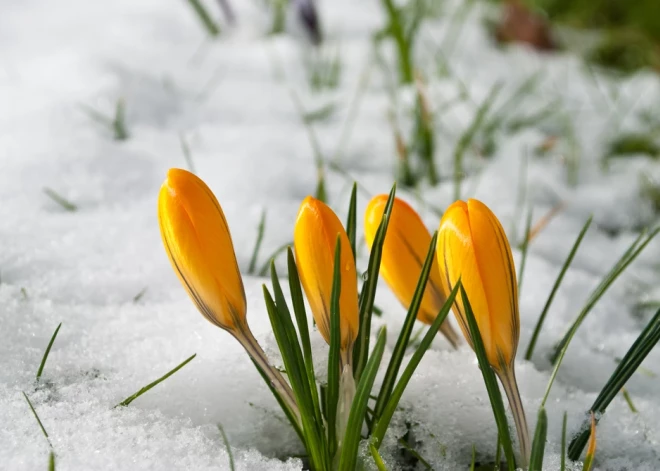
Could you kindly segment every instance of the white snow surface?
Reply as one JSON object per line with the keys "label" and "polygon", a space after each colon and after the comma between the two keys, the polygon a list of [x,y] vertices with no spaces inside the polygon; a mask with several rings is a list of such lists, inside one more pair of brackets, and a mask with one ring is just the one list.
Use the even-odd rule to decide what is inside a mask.
{"label": "white snow surface", "polygon": [[[304,76],[303,55],[309,48],[300,28],[291,23],[288,36],[267,36],[269,17],[259,2],[233,2],[239,23],[211,43],[185,1],[3,1],[0,19],[0,350],[0,469],[13,470],[47,469],[49,447],[21,392],[28,394],[48,433],[59,470],[229,470],[228,457],[216,425],[225,427],[239,470],[300,470],[301,445],[260,377],[234,338],[203,320],[174,276],[161,244],[156,215],[156,195],[169,167],[186,167],[179,136],[187,140],[196,171],[215,192],[229,221],[240,266],[246,274],[262,209],[267,209],[267,224],[258,266],[279,246],[290,241],[298,205],[316,186],[313,150],[289,92],[293,88],[307,111],[334,102],[338,111],[329,119],[313,123],[324,155],[337,161],[349,177],[327,170],[328,202],[344,219],[352,178],[372,195],[389,190],[395,178],[396,156],[388,116],[391,100],[383,68],[372,63],[371,35],[386,23],[379,2],[325,1],[320,5],[328,47],[341,50],[342,74],[339,89],[313,94]],[[650,203],[639,195],[641,172],[659,176],[660,166],[640,156],[602,167],[606,142],[620,130],[636,130],[639,111],[658,109],[660,88],[657,76],[644,72],[622,80],[589,70],[571,54],[541,55],[524,47],[497,48],[482,25],[487,6],[472,9],[453,47],[443,49],[451,73],[439,75],[437,52],[451,26],[456,4],[449,2],[438,19],[426,24],[417,45],[416,59],[428,82],[429,100],[437,113],[437,167],[444,181],[433,189],[424,183],[418,196],[399,187],[399,195],[418,208],[432,230],[439,219],[423,202],[444,209],[452,200],[452,152],[494,83],[503,82],[496,109],[533,73],[540,74],[537,87],[513,106],[514,116],[526,116],[554,102],[566,119],[514,133],[498,131],[495,155],[488,160],[468,152],[462,197],[479,197],[498,214],[512,241],[520,240],[526,211],[533,207],[536,220],[561,200],[567,205],[531,245],[521,293],[521,338],[516,370],[531,431],[549,378],[548,354],[576,316],[591,291],[642,228],[656,222]],[[414,375],[383,447],[383,458],[395,469],[396,439],[409,421],[420,453],[437,470],[468,469],[473,443],[482,462],[493,458],[497,432],[474,353],[467,347],[453,352],[439,336]],[[577,431],[594,398],[651,315],[634,309],[636,303],[652,298],[658,282],[659,242],[653,242],[590,313],[571,345],[548,403],[549,430],[544,469],[558,470],[562,414],[567,411],[569,435]],[[660,379],[637,372],[627,387],[639,413],[633,414],[620,395],[613,401],[598,428],[597,470],[660,470]],[[561,266],[582,225],[592,212],[595,219],[548,315],[532,363],[521,360],[534,325]],[[279,361],[260,291],[267,279],[245,275],[249,325],[275,362]],[[111,115],[118,97],[126,101],[129,139],[121,142],[81,109],[82,104]],[[387,324],[391,348],[405,311],[381,282],[376,303],[386,311],[373,325]],[[180,371],[126,407],[112,407],[195,352],[198,356]],[[561,122],[572,123],[573,145],[562,139],[546,158],[535,158],[532,151],[551,133],[567,134]],[[339,145],[355,91],[368,68],[370,77],[349,136]],[[61,321],[62,325],[39,384],[34,377],[52,332]],[[521,162],[529,154],[524,212],[517,204]],[[47,186],[79,206],[68,213],[42,191]],[[568,185],[566,161],[574,154],[580,155],[576,186]],[[660,351],[654,350],[642,366],[659,374]],[[400,107],[410,107],[411,90],[397,91]],[[325,348],[319,334],[313,333],[319,365]],[[367,251],[362,246],[358,265],[364,271]],[[359,193],[359,210],[363,211],[369,196]],[[387,62],[393,65],[391,47],[385,47]],[[400,113],[404,131],[411,121]]]}

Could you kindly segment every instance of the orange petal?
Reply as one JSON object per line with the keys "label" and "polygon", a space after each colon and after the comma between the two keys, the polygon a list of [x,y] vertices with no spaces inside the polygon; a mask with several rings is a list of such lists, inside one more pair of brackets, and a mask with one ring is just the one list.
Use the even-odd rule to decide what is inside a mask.
{"label": "orange petal", "polygon": [[170,169],[160,191],[158,201],[158,213],[162,239],[171,263],[181,282],[200,312],[212,323],[227,330],[232,330],[245,325],[246,303],[244,290],[228,226],[219,203],[207,185],[195,175],[185,170],[177,169]]}
{"label": "orange petal", "polygon": [[298,213],[294,231],[294,247],[299,275],[318,328],[326,341],[330,342],[330,305],[332,294],[335,246],[338,235],[341,242],[340,266],[341,271],[340,314],[341,348],[345,350],[354,343],[358,330],[358,312],[357,275],[354,260],[346,232],[336,214],[324,203],[309,195],[302,203]]}
{"label": "orange petal", "polygon": [[[395,198],[383,247],[380,274],[406,309],[410,306],[432,238],[422,220],[412,207],[399,198]],[[432,323],[445,302],[446,298],[442,290],[442,283],[437,260],[434,260],[418,315],[418,319],[428,324]],[[383,194],[375,197],[370,201],[365,212],[365,237],[368,245],[371,249],[384,212],[388,196]]]}

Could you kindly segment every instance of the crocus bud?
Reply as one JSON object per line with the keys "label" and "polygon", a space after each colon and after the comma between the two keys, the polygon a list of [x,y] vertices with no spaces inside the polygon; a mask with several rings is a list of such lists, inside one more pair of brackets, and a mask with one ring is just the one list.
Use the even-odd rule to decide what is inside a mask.
{"label": "crocus bud", "polygon": [[326,204],[308,195],[301,204],[296,221],[294,233],[294,247],[299,275],[318,328],[326,342],[330,343],[330,306],[332,295],[335,245],[339,235],[341,245],[340,272],[341,276],[340,311],[341,350],[346,351],[350,350],[358,332],[358,314],[357,274],[349,240],[344,228],[336,215]]}
{"label": "crocus bud", "polygon": [[[445,212],[440,224],[437,251],[445,293],[449,293],[460,278],[469,300],[482,337],[489,362],[494,369],[501,372],[510,368],[514,361],[519,338],[519,318],[517,284],[515,268],[509,243],[501,224],[491,210],[479,201],[470,198],[467,202],[455,201]],[[453,309],[465,337],[472,345],[462,300],[457,297]]]}
{"label": "crocus bud", "polygon": [[228,226],[222,210],[215,196],[202,180],[190,172],[180,169],[170,169],[160,191],[158,201],[158,214],[162,239],[173,268],[187,292],[203,316],[217,326],[232,332],[245,330],[246,322],[246,301],[242,280],[237,263]]}
{"label": "crocus bud", "polygon": [[[432,239],[431,235],[420,217],[411,206],[399,198],[395,198],[384,243],[380,268],[380,274],[404,307],[408,309],[412,300]],[[447,299],[443,292],[441,276],[438,264],[435,256],[431,269],[417,317],[421,322],[431,325]],[[365,237],[367,244],[371,249],[388,200],[388,195],[383,194],[375,197],[369,202],[365,212]],[[455,347],[460,339],[449,322],[445,320],[439,329]]]}
{"label": "crocus bud", "polygon": [[[445,293],[449,293],[460,278],[466,293],[481,335],[489,363],[501,381],[509,402],[516,426],[520,450],[520,463],[525,469],[530,457],[530,443],[527,422],[516,379],[514,362],[519,338],[519,316],[516,272],[509,242],[499,221],[490,209],[478,200],[470,199],[466,202],[457,200],[445,212],[440,224],[437,251]],[[457,297],[453,307],[454,313],[468,342],[473,346],[462,300]]]}

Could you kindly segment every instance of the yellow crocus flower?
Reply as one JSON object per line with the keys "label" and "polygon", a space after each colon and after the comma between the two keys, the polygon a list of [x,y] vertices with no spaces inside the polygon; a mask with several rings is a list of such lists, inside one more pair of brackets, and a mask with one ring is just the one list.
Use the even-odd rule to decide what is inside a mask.
{"label": "yellow crocus flower", "polygon": [[[470,199],[466,202],[456,200],[445,212],[440,224],[437,251],[441,271],[444,292],[448,294],[460,278],[468,298],[482,338],[489,363],[498,376],[507,394],[517,427],[523,465],[527,463],[529,456],[529,436],[524,412],[515,377],[514,364],[519,338],[520,328],[516,271],[509,242],[499,220],[487,206],[478,200]],[[468,342],[473,345],[468,326],[462,299],[457,297],[453,307],[454,313]]]}
{"label": "yellow crocus flower", "polygon": [[180,169],[170,169],[160,191],[158,201],[158,214],[163,243],[173,268],[187,292],[203,316],[217,326],[230,331],[241,330],[246,324],[246,302],[243,284],[236,259],[229,228],[221,208],[215,196],[202,180],[190,172]]}
{"label": "yellow crocus flower", "polygon": [[[380,268],[380,274],[404,307],[408,309],[412,300],[428,252],[432,237],[417,212],[403,200],[395,198],[384,243]],[[432,324],[447,299],[442,288],[442,281],[438,263],[434,258],[422,301],[417,315],[418,319],[428,325]],[[389,197],[385,193],[374,197],[369,203],[365,212],[365,237],[367,244],[371,249]],[[445,320],[439,329],[455,348],[458,344],[459,338],[449,321]]]}
{"label": "yellow crocus flower", "polygon": [[[516,353],[520,331],[516,274],[509,242],[499,221],[489,208],[479,201],[470,198],[467,203],[462,201],[455,202],[445,212],[440,224],[437,251],[438,261],[443,272],[442,283],[445,293],[449,293],[460,277],[467,294],[482,336],[489,362],[495,370],[505,369],[512,364]],[[465,337],[472,344],[461,298],[457,297],[454,310]]]}
{"label": "yellow crocus flower", "polygon": [[269,383],[278,393],[293,416],[300,422],[300,414],[292,390],[279,371],[270,364],[265,353],[249,329],[246,318],[246,300],[242,279],[237,262],[228,225],[217,199],[205,183],[195,175],[185,170],[173,168],[169,170],[165,181],[161,187],[158,199],[158,216],[163,243],[173,268],[193,302],[205,318],[215,325],[230,332],[241,344],[267,378]]}
{"label": "yellow crocus flower", "polygon": [[341,266],[340,316],[341,348],[345,362],[350,360],[350,353],[358,332],[359,322],[357,283],[357,274],[349,240],[344,228],[336,215],[326,204],[315,198],[309,196],[301,203],[294,229],[294,247],[299,275],[318,328],[326,342],[330,343],[330,305],[332,293],[335,247],[338,235],[341,245]]}

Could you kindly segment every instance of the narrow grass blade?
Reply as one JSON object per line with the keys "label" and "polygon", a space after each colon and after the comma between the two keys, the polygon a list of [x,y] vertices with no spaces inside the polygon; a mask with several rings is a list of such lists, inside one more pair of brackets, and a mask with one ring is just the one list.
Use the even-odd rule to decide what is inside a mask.
{"label": "narrow grass blade", "polygon": [[566,453],[567,431],[567,414],[568,413],[564,412],[562,425],[561,446],[560,469],[560,471],[565,471],[566,467]]}
{"label": "narrow grass blade", "polygon": [[126,123],[125,102],[123,98],[119,98],[116,103],[115,113],[115,117],[112,123],[112,126],[114,134],[114,138],[119,141],[128,139],[129,135],[127,130]]}
{"label": "narrow grass blade", "polygon": [[133,297],[132,302],[135,304],[139,302],[143,297],[146,293],[148,289],[149,288],[145,286],[145,287]]}
{"label": "narrow grass blade", "polygon": [[183,133],[179,133],[179,138],[182,152],[187,165],[190,172],[196,173],[195,168],[192,157],[192,153]]}
{"label": "narrow grass blade", "polygon": [[195,358],[197,354],[194,354],[170,371],[163,376],[142,388],[134,394],[119,403],[113,407],[127,406],[136,399],[151,389],[171,376]]}
{"label": "narrow grass blade", "polygon": [[500,437],[501,442],[507,462],[509,471],[513,471],[516,469],[512,443],[509,433],[508,424],[505,408],[495,374],[490,366],[480,332],[465,290],[461,285],[461,294],[467,320],[474,348],[488,393]]}
{"label": "narrow grass blade", "polygon": [[304,361],[307,368],[311,367],[311,379],[314,379],[312,351],[306,312],[300,279],[299,278],[297,267],[291,246],[287,247],[287,257],[289,284],[293,307],[300,337]]}
{"label": "narrow grass blade", "polygon": [[421,271],[417,286],[412,298],[409,309],[395,346],[383,380],[378,399],[374,408],[374,421],[378,420],[386,404],[390,397],[401,366],[417,315],[425,290],[432,265],[436,256],[435,251],[437,240],[437,230],[433,235],[425,261]]}
{"label": "narrow grass blade", "polygon": [[[650,352],[660,340],[660,310],[658,310],[654,316],[627,352],[595,400],[590,409],[591,413],[596,413],[600,418],[605,412],[607,407],[644,360]],[[574,460],[578,459],[587,442],[590,432],[586,427],[583,427],[584,431],[573,439],[569,447],[568,456]]]}
{"label": "narrow grass blade", "polygon": [[352,188],[349,206],[349,210],[347,218],[346,230],[351,247],[354,259],[356,258],[356,229],[357,225],[356,220],[357,207],[356,209],[357,201],[357,183],[354,183]]}
{"label": "narrow grass blade", "polygon": [[436,318],[423,338],[419,346],[411,358],[398,381],[378,421],[373,428],[372,435],[376,447],[379,448],[381,444],[391,420],[405,389],[409,382],[413,374],[438,332],[440,326],[445,319],[449,312],[457,294],[460,284],[456,284]]}
{"label": "narrow grass blade", "polygon": [[416,460],[428,470],[432,470],[433,469],[431,465],[407,442],[403,438],[399,438],[397,442],[401,446],[406,450],[406,452],[413,456]]}
{"label": "narrow grass blade", "polygon": [[521,84],[498,109],[493,112],[492,117],[486,126],[485,125],[486,132],[491,133],[497,128],[516,107],[518,107],[525,97],[529,96],[532,91],[536,88],[540,76],[540,72],[535,72],[524,81]]}
{"label": "narrow grass blade", "polygon": [[[475,471],[476,469],[476,447],[473,443],[472,448],[472,454],[470,467],[470,471]],[[496,464],[498,464],[499,465],[500,464],[496,462]]]}
{"label": "narrow grass blade", "polygon": [[37,413],[30,400],[24,391],[22,393],[27,402],[30,409],[38,423],[39,426],[49,445],[52,449],[52,445],[50,441],[49,436],[44,427]]}
{"label": "narrow grass blade", "polygon": [[235,471],[235,465],[233,456],[229,442],[226,434],[221,424],[217,424],[217,426],[221,434],[222,439],[224,444],[227,451],[229,462],[230,471]]}
{"label": "narrow grass blade", "polygon": [[271,261],[275,261],[280,254],[287,250],[287,247],[291,246],[293,242],[287,242],[276,249],[262,266],[257,274],[262,277],[267,276],[268,272],[270,268]]}
{"label": "narrow grass blade", "polygon": [[404,27],[401,22],[402,15],[400,10],[395,5],[393,0],[381,0],[388,15],[389,23],[388,33],[394,40],[398,54],[399,74],[399,80],[401,84],[409,84],[413,83],[414,75],[414,66],[411,54],[411,46],[407,39]]}
{"label": "narrow grass blade", "polygon": [[623,397],[630,409],[632,413],[638,413],[638,411],[634,404],[630,395],[626,388],[625,387],[621,389],[621,393]]}
{"label": "narrow grass blade", "polygon": [[[511,222],[511,227],[510,234],[517,234],[517,225],[524,208],[525,201],[527,196],[528,178],[529,154],[527,148],[525,148],[520,163],[518,175],[518,181],[515,204],[514,215]],[[524,236],[528,239],[529,232],[527,229]],[[528,212],[532,212],[533,207],[530,207]]]}
{"label": "narrow grass blade", "polygon": [[339,461],[339,470],[352,470],[356,469],[358,450],[361,437],[362,425],[366,414],[367,406],[372,387],[381,361],[385,346],[386,336],[386,328],[382,327],[379,333],[375,344],[361,378],[357,385],[356,392],[350,412]]}
{"label": "narrow grass blade", "polygon": [[292,87],[289,87],[289,92],[297,112],[306,130],[313,151],[317,174],[317,186],[315,192],[315,197],[323,202],[327,202],[327,195],[325,189],[325,175],[324,164],[325,158],[312,123],[305,119],[306,113],[298,95]]}
{"label": "narrow grass blade", "polygon": [[371,320],[381,260],[383,247],[395,196],[396,190],[396,183],[390,192],[379,227],[374,238],[368,264],[366,275],[366,280],[362,286],[359,303],[359,316],[360,324],[357,338],[354,347],[353,363],[355,380],[359,381],[362,372],[366,365],[371,331]]}
{"label": "narrow grass blade", "polygon": [[111,128],[113,124],[113,120],[109,117],[104,114],[85,104],[81,104],[80,107],[81,111],[85,113],[89,118],[106,127]]}
{"label": "narrow grass blade", "polygon": [[36,379],[39,380],[42,374],[44,368],[52,346],[55,340],[62,325],[62,323],[60,323],[55,330],[50,340],[44,353],[43,357],[36,375]]}
{"label": "narrow grass blade", "polygon": [[454,200],[459,200],[461,196],[461,182],[463,178],[463,160],[465,153],[471,144],[476,134],[483,124],[486,116],[502,87],[502,83],[496,83],[491,89],[488,95],[475,114],[473,121],[460,137],[455,147],[453,156],[454,164]]}
{"label": "narrow grass blade", "polygon": [[337,165],[344,152],[344,149],[350,139],[362,101],[362,99],[369,84],[373,62],[372,57],[369,57],[362,73],[354,94],[349,105],[347,116],[342,126],[337,146],[332,158],[332,163]]}
{"label": "narrow grass blade", "polygon": [[590,471],[592,467],[596,449],[596,421],[594,413],[592,411],[591,416],[591,427],[590,429],[591,433],[589,441],[589,445],[587,451],[583,466],[583,471]]}
{"label": "narrow grass blade", "polygon": [[201,2],[201,0],[188,0],[188,2],[194,11],[199,20],[201,21],[202,25],[208,34],[212,37],[218,36],[220,33],[220,29],[204,6]]}
{"label": "narrow grass blade", "polygon": [[544,321],[556,294],[563,280],[563,278],[573,259],[584,237],[592,222],[593,216],[590,216],[580,232],[571,250],[560,271],[534,329],[532,336],[524,357],[527,361],[531,360],[538,337],[542,328]]}
{"label": "narrow grass blade", "polygon": [[656,228],[644,239],[644,232],[639,236],[612,268],[593,292],[587,301],[583,309],[567,332],[557,346],[551,360],[554,365],[560,362],[567,349],[568,344],[586,316],[605,293],[610,286],[618,277],[636,258],[651,241],[660,230],[660,228]]}
{"label": "narrow grass blade", "polygon": [[535,434],[534,436],[530,458],[529,471],[543,471],[543,460],[546,443],[547,429],[548,425],[547,414],[544,407],[540,407],[539,409]]}
{"label": "narrow grass blade", "polygon": [[266,211],[265,208],[262,212],[259,224],[257,230],[257,237],[253,251],[251,257],[248,269],[248,274],[254,274],[256,267],[258,256],[264,236],[266,219]]}
{"label": "narrow grass blade", "polygon": [[328,359],[328,374],[327,401],[326,409],[328,413],[326,418],[328,423],[328,448],[331,457],[334,456],[337,446],[336,416],[339,394],[339,386],[341,370],[340,349],[341,340],[339,303],[341,292],[341,240],[338,234],[336,239],[333,277],[333,281],[330,311],[331,311],[330,328],[330,347]]}
{"label": "narrow grass blade", "polygon": [[374,446],[372,442],[369,446],[371,454],[377,467],[378,471],[388,471],[386,466],[379,453],[375,446]]}
{"label": "narrow grass blade", "polygon": [[53,451],[52,450],[49,454],[49,465],[48,467],[49,471],[55,471],[55,455]]}
{"label": "narrow grass blade", "polygon": [[523,242],[521,246],[521,260],[520,269],[518,275],[518,289],[519,297],[521,291],[523,278],[526,265],[527,258],[530,238],[529,237],[531,225],[532,217],[532,210],[530,209],[527,217],[525,229],[525,234]]}
{"label": "narrow grass blade", "polygon": [[50,188],[44,186],[43,190],[45,194],[67,211],[72,212],[76,211],[78,208],[76,205],[65,198]]}

